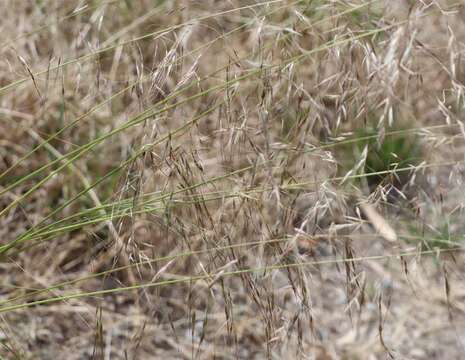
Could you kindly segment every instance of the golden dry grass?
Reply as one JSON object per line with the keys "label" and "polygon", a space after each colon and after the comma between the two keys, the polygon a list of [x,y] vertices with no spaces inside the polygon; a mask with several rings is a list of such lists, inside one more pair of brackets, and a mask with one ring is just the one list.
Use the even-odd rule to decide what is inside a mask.
{"label": "golden dry grass", "polygon": [[230,359],[462,359],[465,336],[463,260],[464,214],[464,67],[465,3],[457,1],[350,1],[232,0],[228,1],[30,0],[1,2],[0,121],[0,316],[0,355],[5,358],[32,359],[156,359],[161,358]]}

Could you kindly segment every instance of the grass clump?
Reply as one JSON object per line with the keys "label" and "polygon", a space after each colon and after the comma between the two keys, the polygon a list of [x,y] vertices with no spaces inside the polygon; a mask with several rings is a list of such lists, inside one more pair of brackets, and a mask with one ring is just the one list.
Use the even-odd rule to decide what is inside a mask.
{"label": "grass clump", "polygon": [[[0,124],[0,358],[204,359],[383,358],[456,358],[462,348],[451,343],[458,333],[443,315],[452,312],[457,323],[465,322],[458,305],[463,260],[436,266],[450,255],[462,257],[464,168],[463,163],[464,133],[461,115],[464,87],[462,56],[465,31],[460,3],[371,1],[162,1],[142,0],[66,1],[40,0],[10,4],[1,1]],[[415,126],[403,120],[415,118]]]}
{"label": "grass clump", "polygon": [[[424,152],[418,135],[409,129],[393,128],[388,131],[366,127],[357,130],[346,140],[339,141],[336,148],[337,156],[341,165],[340,171],[342,176],[347,175],[354,177],[353,182],[359,186],[365,186],[369,193],[380,187],[395,187],[401,192],[407,187],[413,170],[424,161]],[[412,171],[406,171],[410,167]]]}

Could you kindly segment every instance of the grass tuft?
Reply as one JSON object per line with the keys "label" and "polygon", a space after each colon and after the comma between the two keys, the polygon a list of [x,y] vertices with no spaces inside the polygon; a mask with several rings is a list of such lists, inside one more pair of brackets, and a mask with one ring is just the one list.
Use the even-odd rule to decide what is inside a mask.
{"label": "grass tuft", "polygon": [[73,0],[62,2],[43,0],[1,4],[0,112],[0,358],[135,359],[230,359],[363,359],[367,358],[452,359],[462,357],[461,325],[465,320],[461,306],[463,274],[464,137],[463,4],[459,1],[253,1]]}

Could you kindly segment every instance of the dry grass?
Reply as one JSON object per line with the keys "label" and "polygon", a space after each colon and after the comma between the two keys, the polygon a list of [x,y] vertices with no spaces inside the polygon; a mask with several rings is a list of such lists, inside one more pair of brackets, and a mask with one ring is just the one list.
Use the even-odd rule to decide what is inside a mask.
{"label": "dry grass", "polygon": [[30,0],[1,3],[0,120],[0,290],[0,357],[24,359],[155,359],[160,358],[231,359],[462,359],[465,344],[465,285],[463,276],[464,200],[464,62],[465,8],[460,0],[274,1],[232,0],[228,1]]}

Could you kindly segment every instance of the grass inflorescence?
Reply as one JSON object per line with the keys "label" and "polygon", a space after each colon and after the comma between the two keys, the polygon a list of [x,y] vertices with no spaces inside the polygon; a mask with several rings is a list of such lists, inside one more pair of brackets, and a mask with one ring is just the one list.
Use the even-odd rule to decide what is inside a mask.
{"label": "grass inflorescence", "polygon": [[0,358],[136,359],[155,358],[286,358],[347,359],[370,358],[459,358],[462,350],[460,337],[463,237],[464,124],[463,5],[458,1],[227,1],[137,1],[113,0],[56,2],[45,0],[1,4],[0,123],[0,271],[3,280],[0,293]]}

